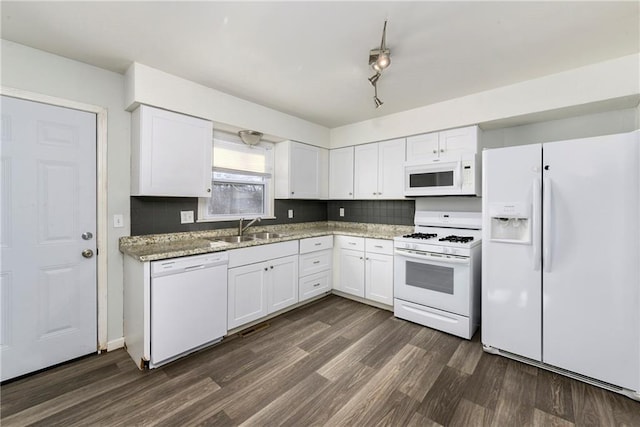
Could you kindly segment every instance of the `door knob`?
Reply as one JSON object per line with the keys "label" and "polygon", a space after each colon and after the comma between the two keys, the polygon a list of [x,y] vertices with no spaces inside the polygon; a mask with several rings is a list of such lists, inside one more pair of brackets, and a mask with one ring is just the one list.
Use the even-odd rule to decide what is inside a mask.
{"label": "door knob", "polygon": [[82,251],[82,256],[86,258],[90,258],[93,257],[94,252],[90,249],[84,249],[86,250]]}
{"label": "door knob", "polygon": [[93,234],[90,232],[84,232],[81,236],[83,240],[91,240],[93,238]]}

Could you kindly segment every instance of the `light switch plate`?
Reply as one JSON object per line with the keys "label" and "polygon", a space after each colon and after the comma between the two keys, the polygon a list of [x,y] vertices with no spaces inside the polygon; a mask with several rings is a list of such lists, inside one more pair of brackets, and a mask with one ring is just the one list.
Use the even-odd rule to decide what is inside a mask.
{"label": "light switch plate", "polygon": [[192,223],[194,222],[194,211],[181,211],[181,224]]}
{"label": "light switch plate", "polygon": [[293,209],[289,209],[288,212],[288,218],[290,218],[290,219],[294,217],[294,213]]}
{"label": "light switch plate", "polygon": [[342,207],[340,208],[339,209],[339,215],[340,217],[344,217],[345,213],[345,209]]}

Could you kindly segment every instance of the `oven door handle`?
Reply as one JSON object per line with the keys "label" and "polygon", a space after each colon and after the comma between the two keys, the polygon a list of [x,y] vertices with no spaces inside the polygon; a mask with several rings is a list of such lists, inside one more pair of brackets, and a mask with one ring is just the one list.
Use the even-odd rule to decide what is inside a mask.
{"label": "oven door handle", "polygon": [[468,265],[470,261],[470,258],[450,258],[435,256],[425,253],[417,254],[410,252],[396,249],[395,254],[402,257],[416,259],[428,262],[432,261],[437,262],[444,264],[464,264]]}

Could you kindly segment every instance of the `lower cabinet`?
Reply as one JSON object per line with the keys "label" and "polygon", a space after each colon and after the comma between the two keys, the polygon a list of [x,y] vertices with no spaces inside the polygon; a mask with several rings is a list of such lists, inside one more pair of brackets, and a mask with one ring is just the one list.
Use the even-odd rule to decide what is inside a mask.
{"label": "lower cabinet", "polygon": [[335,242],[334,289],[359,297],[387,305],[393,307],[393,242],[389,240],[375,239],[345,236],[335,236]]}
{"label": "lower cabinet", "polygon": [[259,319],[271,313],[281,310],[298,302],[298,241],[280,243],[245,248],[229,251],[228,290],[228,315],[227,326],[229,330]]}
{"label": "lower cabinet", "polygon": [[323,236],[319,237],[309,238],[300,240],[299,277],[299,302],[330,292],[332,288],[332,277],[331,273],[332,265],[332,258],[333,236]]}

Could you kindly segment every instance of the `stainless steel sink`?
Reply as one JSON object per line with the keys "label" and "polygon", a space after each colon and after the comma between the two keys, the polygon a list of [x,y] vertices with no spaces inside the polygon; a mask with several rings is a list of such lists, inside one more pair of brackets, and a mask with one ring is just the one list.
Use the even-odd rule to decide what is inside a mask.
{"label": "stainless steel sink", "polygon": [[235,235],[237,236],[219,236],[212,239],[212,240],[225,241],[223,242],[234,243],[238,243],[248,241],[256,240],[255,238],[249,235],[239,236]]}
{"label": "stainless steel sink", "polygon": [[261,232],[259,233],[253,233],[245,235],[244,237],[249,237],[249,236],[255,239],[262,239],[260,240],[269,239],[282,237],[285,236],[279,233]]}

